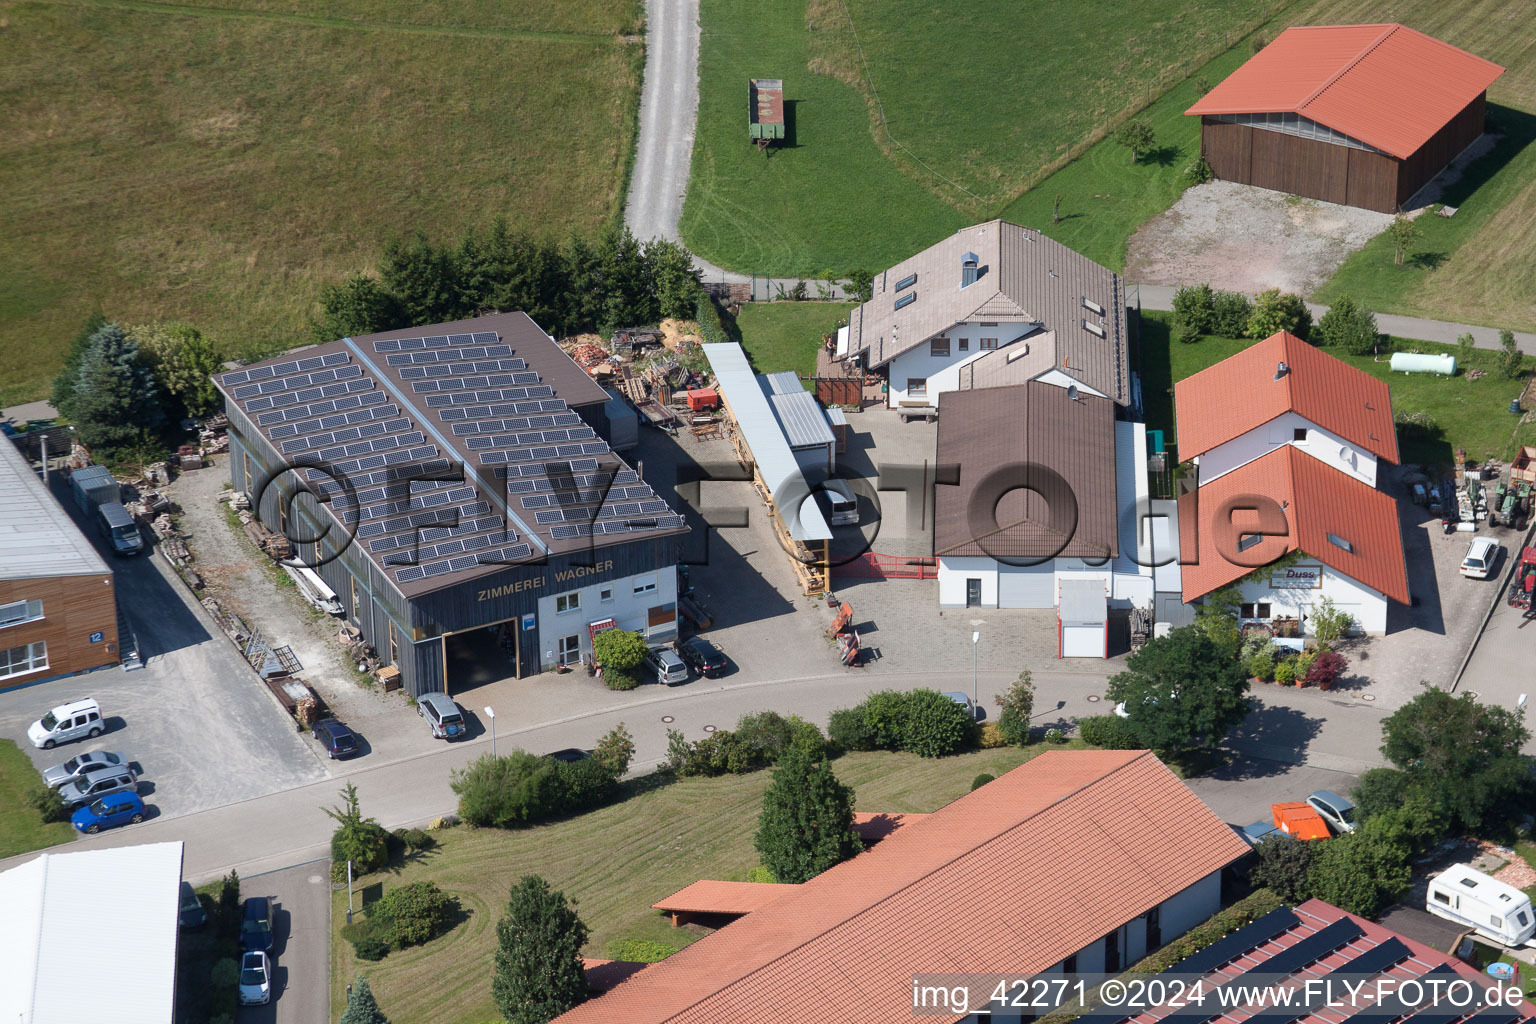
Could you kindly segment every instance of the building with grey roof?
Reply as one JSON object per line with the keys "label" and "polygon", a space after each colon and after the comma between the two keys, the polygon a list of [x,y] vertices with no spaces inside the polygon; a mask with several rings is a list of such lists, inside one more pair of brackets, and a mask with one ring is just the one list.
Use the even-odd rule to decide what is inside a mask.
{"label": "building with grey roof", "polygon": [[115,594],[112,570],[10,439],[0,437],[0,690],[118,663],[119,659]]}
{"label": "building with grey roof", "polygon": [[676,569],[685,522],[598,434],[611,398],[524,313],[511,313],[340,340],[216,375],[230,422],[232,480],[250,496],[264,523],[295,541],[297,560],[314,567],[379,655],[398,668],[409,693],[454,692],[472,681],[533,673],[590,659],[595,633],[613,627],[636,630],[657,644],[677,636]]}
{"label": "building with grey roof", "polygon": [[873,297],[853,311],[838,340],[838,355],[886,375],[890,408],[933,407],[945,391],[1021,384],[1034,380],[1077,389],[1126,407],[1132,400],[1124,288],[1118,275],[1035,230],[997,220],[965,228],[875,277]]}

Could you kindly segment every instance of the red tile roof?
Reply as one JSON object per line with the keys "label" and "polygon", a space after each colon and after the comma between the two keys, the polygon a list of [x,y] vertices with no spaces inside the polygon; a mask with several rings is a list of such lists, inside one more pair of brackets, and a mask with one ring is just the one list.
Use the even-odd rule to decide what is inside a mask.
{"label": "red tile roof", "polygon": [[1299,114],[1401,159],[1408,159],[1451,119],[1486,90],[1506,70],[1501,66],[1397,23],[1367,25],[1290,27],[1185,112],[1191,116],[1282,112]]}
{"label": "red tile roof", "polygon": [[[1232,583],[1280,557],[1298,550],[1347,576],[1406,605],[1410,600],[1401,532],[1395,499],[1287,444],[1180,497],[1178,502],[1183,600],[1187,603]],[[1237,533],[1252,531],[1259,525],[1256,514],[1243,508],[1242,499],[1252,496],[1271,497],[1284,511],[1288,534],[1266,537],[1240,554],[1246,564],[1234,564],[1217,551],[1217,517],[1225,511]],[[1330,534],[1348,542],[1353,550],[1345,551],[1329,539]]]}
{"label": "red tile roof", "polygon": [[670,912],[711,913],[744,915],[760,908],[794,890],[798,886],[769,883],[707,880],[699,880],[653,904],[654,909]]}
{"label": "red tile roof", "polygon": [[651,965],[646,962],[616,961],[602,959],[582,958],[583,971],[589,988],[594,991],[602,992],[610,989]]}
{"label": "red tile roof", "polygon": [[1148,751],[1050,751],[918,821],[910,821],[874,848],[819,875],[778,900],[648,968],[628,981],[558,1018],[563,1024],[623,1020],[629,1024],[838,1021],[909,1022],[911,975],[929,970],[1028,973],[1047,968],[1247,853],[1247,845]]}
{"label": "red tile roof", "polygon": [[[1279,332],[1175,384],[1177,443],[1179,459],[1191,459],[1291,411],[1384,460],[1398,462],[1399,453],[1388,384],[1288,333]],[[1277,365],[1284,361],[1289,371],[1276,381]]]}
{"label": "red tile roof", "polygon": [[853,828],[867,845],[877,842],[887,837],[903,826],[921,820],[928,815],[921,813],[855,812],[853,816]]}

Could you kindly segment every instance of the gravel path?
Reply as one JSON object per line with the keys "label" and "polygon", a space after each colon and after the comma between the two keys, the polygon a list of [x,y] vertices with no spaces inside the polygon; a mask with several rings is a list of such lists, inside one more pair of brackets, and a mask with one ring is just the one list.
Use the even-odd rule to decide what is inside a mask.
{"label": "gravel path", "polygon": [[1168,286],[1207,282],[1216,288],[1251,293],[1273,287],[1307,296],[1328,280],[1346,257],[1391,225],[1391,215],[1303,198],[1246,185],[1220,181],[1189,188],[1171,209],[1144,224],[1129,241],[1125,279]]}

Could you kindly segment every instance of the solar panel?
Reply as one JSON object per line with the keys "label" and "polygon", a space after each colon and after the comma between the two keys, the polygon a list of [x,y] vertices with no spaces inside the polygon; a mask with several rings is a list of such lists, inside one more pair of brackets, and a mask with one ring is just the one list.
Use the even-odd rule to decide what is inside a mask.
{"label": "solar panel", "polygon": [[1407,1024],[1450,1024],[1472,1012],[1472,1007],[1468,1005],[1458,1006],[1451,1002],[1443,999],[1434,1006],[1419,1012],[1408,1018]]}
{"label": "solar panel", "polygon": [[[1419,1005],[1415,1002],[1411,1004],[1404,999],[1402,993],[1402,986],[1397,986],[1390,995],[1349,1015],[1339,1024],[1382,1024],[1412,1012]],[[1422,976],[1419,980],[1430,978],[1442,978],[1455,975],[1455,971],[1447,965],[1440,965]]]}
{"label": "solar panel", "polygon": [[1352,920],[1345,918],[1330,924],[1314,934],[1279,952],[1262,963],[1259,968],[1266,974],[1289,975],[1310,965],[1363,934],[1362,928]]}
{"label": "solar panel", "polygon": [[1505,1006],[1487,1007],[1473,1016],[1466,1024],[1517,1024],[1522,1014]]}
{"label": "solar panel", "polygon": [[1289,908],[1280,908],[1269,913],[1186,958],[1170,969],[1169,973],[1205,976],[1278,936],[1298,924],[1298,918]]}
{"label": "solar panel", "polygon": [[[1308,1015],[1331,998],[1330,994],[1323,986],[1303,986],[1295,989],[1288,1005],[1271,1005],[1248,1017],[1242,1024],[1290,1024]],[[1375,976],[1411,955],[1411,951],[1395,937],[1347,961],[1322,977],[1333,975],[1366,978]],[[1269,974],[1266,964],[1259,964],[1256,973]]]}

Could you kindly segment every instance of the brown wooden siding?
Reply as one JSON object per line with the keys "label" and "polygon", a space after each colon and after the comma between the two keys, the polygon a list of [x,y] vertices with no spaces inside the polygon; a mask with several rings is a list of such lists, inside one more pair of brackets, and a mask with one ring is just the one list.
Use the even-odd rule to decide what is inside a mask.
{"label": "brown wooden siding", "polygon": [[[119,661],[116,607],[112,575],[108,574],[24,579],[0,580],[0,605],[25,600],[42,600],[43,619],[0,629],[0,648],[7,649],[41,641],[46,642],[49,665],[46,670],[0,679],[0,690],[113,664]],[[101,639],[93,643],[90,638],[95,633],[101,633]]]}
{"label": "brown wooden siding", "polygon": [[1352,205],[1383,212],[1394,212],[1398,207],[1399,162],[1391,157],[1312,139],[1204,118],[1202,122],[1202,152],[1215,177],[1330,202]]}
{"label": "brown wooden siding", "polygon": [[1219,179],[1247,183],[1249,179],[1249,169],[1251,157],[1251,128],[1205,117],[1202,122],[1203,154],[1215,177]]}
{"label": "brown wooden siding", "polygon": [[1399,207],[1406,202],[1460,153],[1483,133],[1485,121],[1486,95],[1484,92],[1471,102],[1403,163],[1399,174],[1397,198]]}

